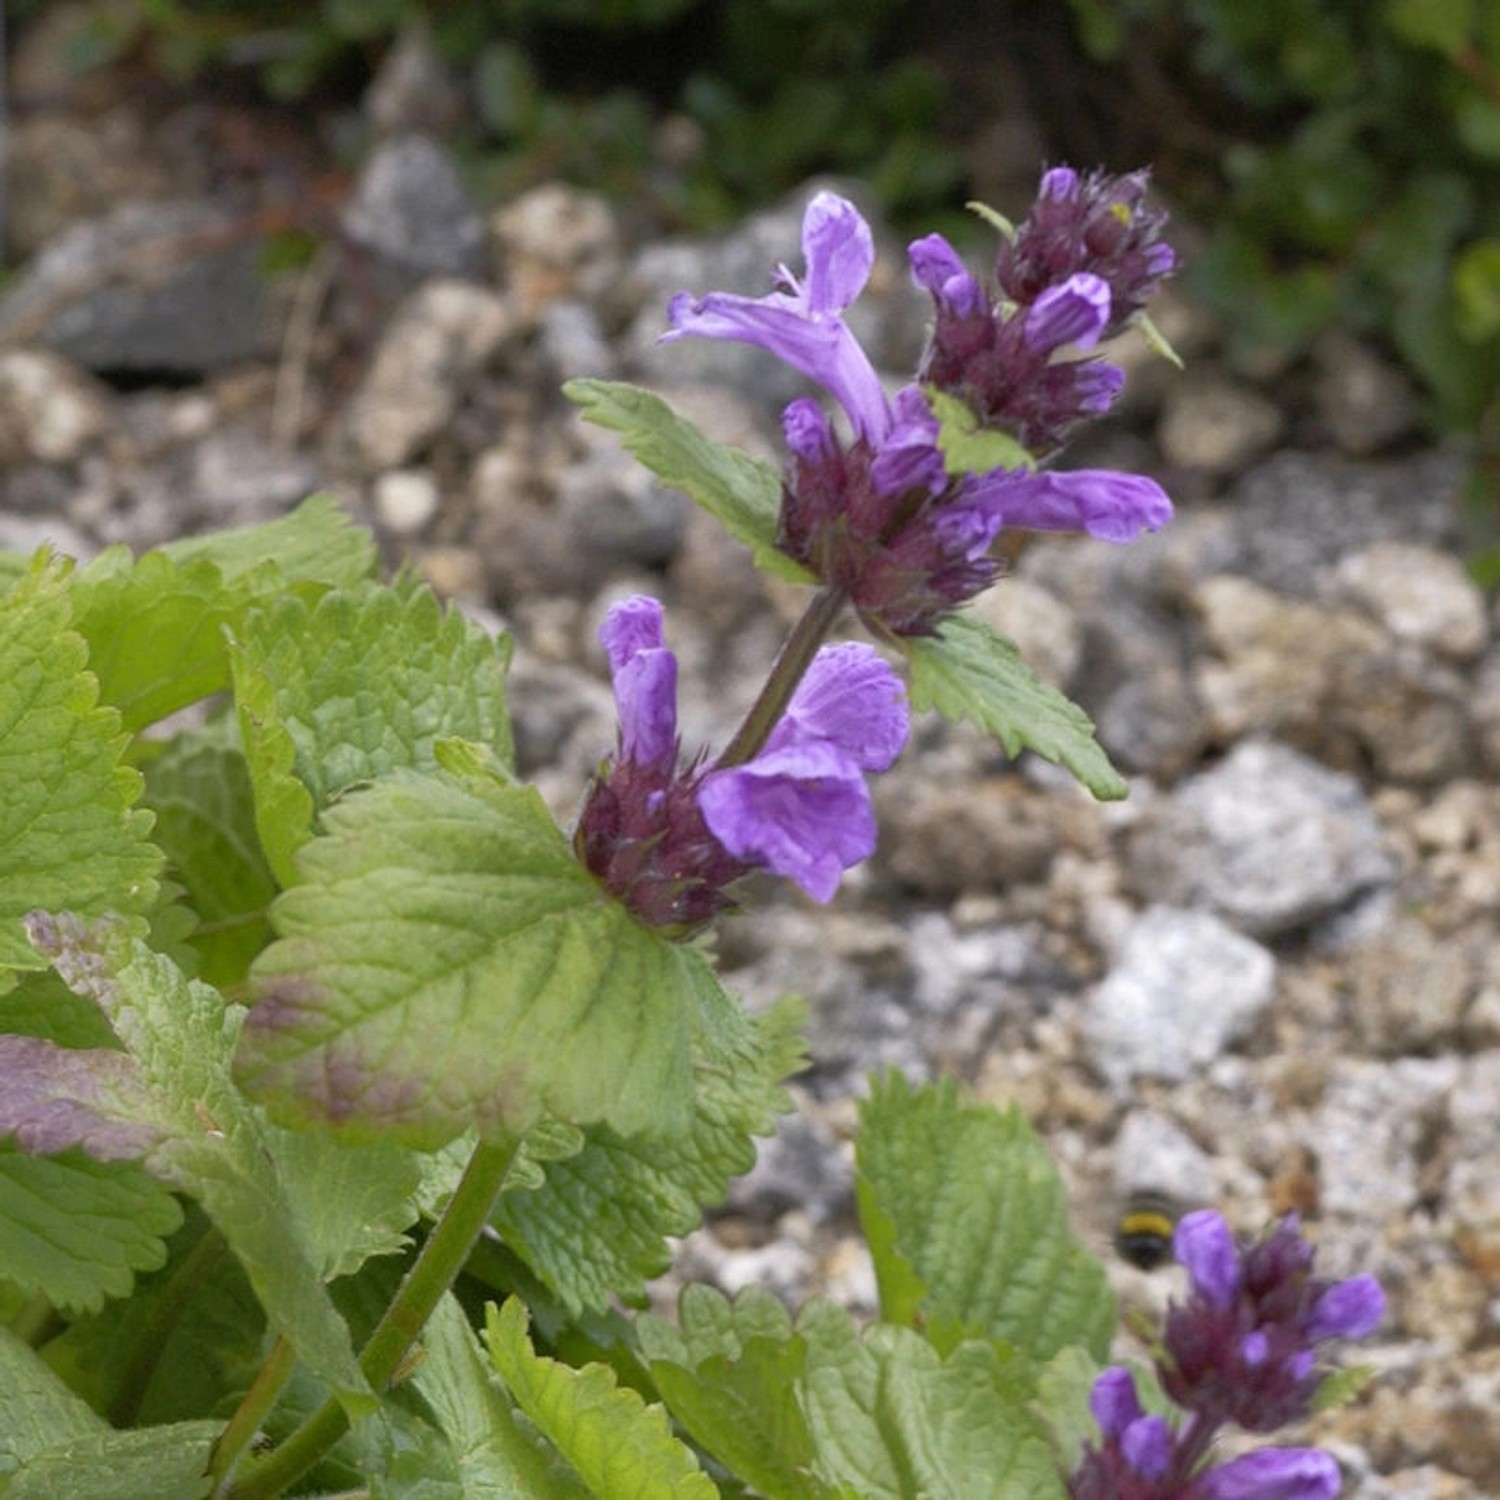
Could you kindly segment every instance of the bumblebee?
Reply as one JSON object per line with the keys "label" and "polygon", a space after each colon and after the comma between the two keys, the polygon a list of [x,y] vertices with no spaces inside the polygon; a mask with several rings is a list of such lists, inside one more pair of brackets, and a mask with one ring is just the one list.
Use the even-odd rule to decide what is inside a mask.
{"label": "bumblebee", "polygon": [[1172,1237],[1180,1211],[1178,1205],[1168,1196],[1159,1192],[1141,1191],[1132,1194],[1123,1207],[1115,1229],[1114,1248],[1121,1258],[1145,1271],[1154,1270],[1172,1258]]}

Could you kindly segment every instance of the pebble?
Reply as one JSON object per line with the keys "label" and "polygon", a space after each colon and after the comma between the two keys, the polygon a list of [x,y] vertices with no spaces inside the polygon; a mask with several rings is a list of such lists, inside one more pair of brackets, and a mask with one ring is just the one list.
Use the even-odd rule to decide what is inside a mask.
{"label": "pebble", "polygon": [[1157,906],[1145,912],[1131,928],[1110,971],[1090,996],[1083,1020],[1085,1044],[1094,1067],[1117,1094],[1126,1094],[1137,1077],[1184,1081],[1219,1056],[1231,1043],[1243,1039],[1263,1016],[1273,999],[1276,963],[1272,953],[1210,913]]}
{"label": "pebble", "polygon": [[410,537],[424,530],[437,514],[441,498],[436,480],[430,470],[423,468],[390,470],[378,476],[373,485],[373,498],[377,517],[388,530],[400,537]]}
{"label": "pebble", "polygon": [[28,458],[51,464],[70,464],[111,429],[114,420],[108,390],[71,362],[49,350],[17,349],[0,352],[0,466]]}
{"label": "pebble", "polygon": [[1394,868],[1382,845],[1381,832],[1361,788],[1352,777],[1332,771],[1287,746],[1264,741],[1244,741],[1217,765],[1195,776],[1147,810],[1127,841],[1127,870],[1135,890],[1150,900],[1211,909],[1244,933],[1264,938],[1303,929],[1394,881]]}
{"label": "pebble", "polygon": [[1455,661],[1468,661],[1480,654],[1487,644],[1488,634],[1484,597],[1457,557],[1426,547],[1398,542],[1383,542],[1347,557],[1338,564],[1335,576],[1340,589],[1374,616],[1394,638],[1412,643]]}
{"label": "pebble", "polygon": [[1281,435],[1285,421],[1281,406],[1249,388],[1212,377],[1177,381],[1169,387],[1156,437],[1168,464],[1187,469],[1197,469],[1221,476],[1239,472],[1247,462],[1270,449]]}

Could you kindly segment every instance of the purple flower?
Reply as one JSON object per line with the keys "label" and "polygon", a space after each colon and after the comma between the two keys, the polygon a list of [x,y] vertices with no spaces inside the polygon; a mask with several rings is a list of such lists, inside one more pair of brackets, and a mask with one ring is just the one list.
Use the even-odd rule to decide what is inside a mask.
{"label": "purple flower", "polygon": [[[825,583],[845,592],[874,631],[901,636],[932,635],[943,617],[994,581],[999,568],[988,552],[1001,527],[1083,531],[1110,541],[1128,541],[1170,519],[1171,504],[1154,480],[1102,471],[1039,474],[1020,469],[953,475],[939,445],[940,429],[920,385],[911,383],[890,400],[842,315],[867,282],[873,258],[873,236],[853,204],[824,191],[812,199],[803,222],[804,277],[779,268],[779,289],[759,299],[721,293],[673,298],[666,341],[691,335],[740,340],[768,350],[822,384],[845,408],[854,437],[845,444],[815,402],[803,398],[787,407],[782,421],[792,461],[783,489],[776,545]],[[909,248],[914,277],[935,297],[937,323],[919,378],[962,399],[983,424],[1006,427],[1027,447],[1053,448],[1072,425],[1105,411],[1121,387],[1122,371],[1094,359],[1058,358],[1061,349],[1091,350],[1115,315],[1113,286],[1102,272],[1080,267],[1057,278],[1023,309],[997,306],[944,238],[932,234]]]}
{"label": "purple flower", "polygon": [[1164,1361],[1160,1369],[1163,1387],[1178,1404],[1215,1423],[1232,1422],[1250,1431],[1268,1432],[1307,1415],[1322,1378],[1316,1346],[1332,1337],[1361,1337],[1374,1329],[1384,1312],[1384,1295],[1370,1276],[1335,1283],[1312,1275],[1314,1252],[1291,1215],[1260,1241],[1241,1248],[1220,1215],[1206,1210],[1185,1216],[1174,1234],[1174,1249],[1191,1277],[1189,1301],[1169,1308],[1163,1338]]}
{"label": "purple flower", "polygon": [[783,266],[777,269],[781,289],[757,299],[717,292],[696,299],[686,291],[672,298],[667,312],[673,328],[659,339],[663,343],[691,335],[743,341],[767,350],[829,390],[848,412],[858,435],[877,442],[889,428],[890,411],[874,367],[841,315],[865,287],[875,255],[870,228],[853,204],[825,190],[812,198],[804,215],[802,238],[806,272],[801,281]]}
{"label": "purple flower", "polygon": [[620,725],[619,752],[594,780],[574,839],[581,861],[644,922],[684,933],[695,931],[733,901],[726,888],[757,867],[792,878],[819,901],[831,899],[842,871],[872,853],[877,835],[864,773],[888,769],[906,741],[908,721],[903,684],[869,647],[851,642],[820,649],[760,753],[741,766],[705,769],[700,756],[680,766],[676,726],[676,658],[664,643],[661,605],[637,595],[611,608],[599,632],[611,669]]}
{"label": "purple flower", "polygon": [[1332,1457],[1321,1450],[1262,1448],[1204,1471],[1192,1488],[1193,1500],[1337,1500],[1342,1488],[1340,1469]]}

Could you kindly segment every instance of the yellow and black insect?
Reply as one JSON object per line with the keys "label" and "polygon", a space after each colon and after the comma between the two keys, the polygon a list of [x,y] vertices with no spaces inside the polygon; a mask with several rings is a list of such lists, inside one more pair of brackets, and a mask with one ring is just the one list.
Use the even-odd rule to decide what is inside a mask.
{"label": "yellow and black insect", "polygon": [[1125,1204],[1117,1223],[1114,1236],[1114,1248],[1123,1259],[1143,1270],[1152,1271],[1172,1258],[1172,1236],[1181,1209],[1168,1195],[1151,1191],[1140,1191],[1132,1194]]}

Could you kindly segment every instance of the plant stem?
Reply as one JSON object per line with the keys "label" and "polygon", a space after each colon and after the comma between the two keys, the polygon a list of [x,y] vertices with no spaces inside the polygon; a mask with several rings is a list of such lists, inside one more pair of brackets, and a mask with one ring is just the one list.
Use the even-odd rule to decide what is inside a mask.
{"label": "plant stem", "polygon": [[787,639],[773,666],[762,690],[728,745],[715,762],[714,769],[724,769],[745,763],[758,753],[783,714],[796,688],[847,600],[844,590],[825,585],[815,596]]}
{"label": "plant stem", "polygon": [[168,1280],[134,1342],[106,1416],[113,1426],[120,1428],[134,1426],[153,1377],[177,1322],[200,1284],[227,1251],[227,1242],[216,1228],[209,1224]]}
{"label": "plant stem", "polygon": [[[514,1160],[519,1139],[497,1143],[481,1142],[476,1148],[447,1207],[436,1223],[360,1356],[360,1368],[377,1394],[389,1387],[441,1297],[453,1283],[485,1225]],[[215,1493],[219,1500],[272,1500],[321,1459],[349,1429],[349,1416],[339,1401],[330,1398],[270,1455],[251,1466],[243,1478],[226,1482]]]}
{"label": "plant stem", "polygon": [[295,1367],[296,1359],[294,1348],[284,1336],[279,1336],[252,1383],[213,1446],[208,1467],[209,1476],[219,1482],[231,1470],[252,1441],[281,1394]]}

